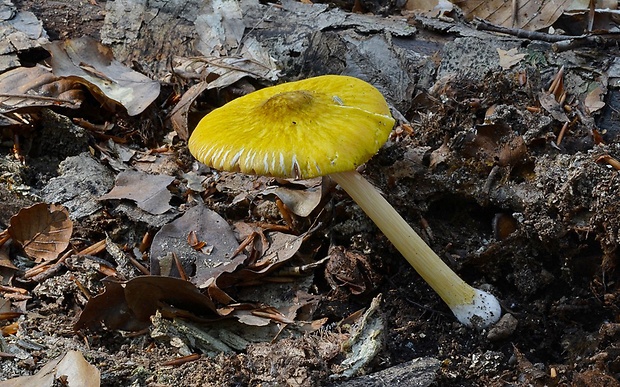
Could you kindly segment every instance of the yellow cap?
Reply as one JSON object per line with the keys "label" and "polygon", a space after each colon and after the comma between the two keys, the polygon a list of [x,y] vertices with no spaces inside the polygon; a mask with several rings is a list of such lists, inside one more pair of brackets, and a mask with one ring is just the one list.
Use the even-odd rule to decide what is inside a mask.
{"label": "yellow cap", "polygon": [[236,99],[223,106],[212,111],[201,120],[189,139],[189,151],[200,161],[216,169],[262,175],[305,179],[354,169],[372,157],[386,141],[394,124],[388,105],[379,91],[371,85],[354,77],[334,75],[326,75],[265,88]]}

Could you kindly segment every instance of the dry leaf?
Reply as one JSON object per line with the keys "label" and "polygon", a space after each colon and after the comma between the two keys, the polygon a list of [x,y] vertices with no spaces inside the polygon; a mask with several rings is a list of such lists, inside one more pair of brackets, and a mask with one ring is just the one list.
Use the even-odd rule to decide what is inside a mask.
{"label": "dry leaf", "polygon": [[501,166],[517,166],[528,160],[527,147],[522,137],[513,133],[508,127],[496,124],[489,124],[485,125],[477,125],[475,134],[470,132],[463,148],[463,154],[467,157],[476,159],[490,167],[495,164]]}
{"label": "dry leaf", "polygon": [[187,121],[189,111],[194,101],[201,93],[207,89],[209,84],[205,81],[202,81],[190,87],[183,95],[170,114],[170,120],[174,129],[178,135],[180,139],[187,141],[189,138],[188,122]]}
{"label": "dry leaf", "polygon": [[99,200],[120,199],[127,199],[135,201],[138,206],[143,210],[156,215],[163,214],[171,208],[169,202],[172,196],[167,187],[174,181],[174,177],[163,175],[153,175],[133,170],[127,170],[118,174],[113,189],[108,193],[100,197]]}
{"label": "dry leaf", "polygon": [[598,86],[590,92],[586,96],[584,103],[588,113],[593,113],[601,109],[605,106],[605,102],[603,101],[606,90],[602,86]]}
{"label": "dry leaf", "polygon": [[521,60],[527,55],[523,53],[519,54],[517,48],[513,48],[507,51],[499,48],[498,47],[497,51],[499,55],[499,64],[502,69],[507,70],[521,61]]}
{"label": "dry leaf", "polygon": [[38,65],[33,67],[22,67],[11,70],[0,75],[0,113],[6,113],[25,108],[54,106],[59,107],[74,108],[78,108],[83,100],[83,96],[81,90],[75,88],[74,83],[68,80],[63,80],[58,78],[52,74],[50,68]]}
{"label": "dry leaf", "polygon": [[201,293],[197,287],[189,282],[178,278],[157,276],[140,276],[125,282],[105,281],[105,291],[89,300],[74,328],[78,330],[85,329],[96,329],[102,321],[108,329],[131,331],[136,331],[148,327],[151,323],[150,317],[163,307],[173,307],[187,311],[191,314],[185,317],[199,316],[214,319],[219,318],[214,304],[211,299]]}
{"label": "dry leaf", "polygon": [[447,141],[444,141],[440,147],[432,152],[431,151],[430,157],[430,161],[429,168],[432,170],[436,168],[439,165],[445,162],[449,157],[451,153],[450,147],[448,145]]}
{"label": "dry leaf", "polygon": [[54,75],[72,80],[86,85],[97,99],[103,104],[111,107],[110,101],[123,105],[131,117],[144,111],[158,96],[160,91],[160,83],[153,80],[133,70],[114,59],[112,51],[98,42],[87,37],[60,42],[56,42],[45,46],[52,56],[51,64]]}
{"label": "dry leaf", "polygon": [[174,72],[182,77],[202,79],[201,81],[188,89],[170,114],[170,119],[174,129],[181,139],[185,140],[189,138],[188,124],[187,120],[189,110],[196,98],[206,90],[221,89],[231,85],[245,77],[249,77],[271,81],[277,80],[279,72],[274,60],[255,38],[247,37],[240,52],[241,56],[182,58],[178,57],[174,59]]}
{"label": "dry leaf", "polygon": [[539,96],[539,101],[541,105],[547,112],[551,114],[554,119],[561,122],[570,122],[567,116],[553,94],[549,94],[545,92],[541,92]]}
{"label": "dry leaf", "polygon": [[341,246],[335,246],[329,249],[329,259],[325,267],[325,276],[328,283],[333,290],[344,288],[348,289],[352,294],[357,295],[363,294],[373,290],[378,286],[381,276],[375,271],[365,255],[352,251],[346,250]]}
{"label": "dry leaf", "polygon": [[518,10],[515,16],[513,12],[513,1],[505,0],[453,0],[453,3],[459,6],[463,11],[466,17],[472,19],[476,17],[486,20],[492,23],[506,27],[515,27],[533,31],[545,28],[551,25],[565,12],[576,9],[582,9],[587,8],[589,4],[589,0],[523,0],[518,2]]}
{"label": "dry leaf", "polygon": [[314,186],[310,186],[303,189],[294,189],[284,186],[278,186],[270,187],[260,193],[263,195],[275,194],[288,208],[292,213],[301,217],[308,217],[320,203],[326,188],[322,185],[322,179],[319,178],[314,180]]}
{"label": "dry leaf", "polygon": [[13,216],[10,221],[9,233],[14,240],[21,245],[28,257],[38,262],[45,261],[54,259],[67,248],[73,229],[73,223],[69,218],[68,210],[65,207],[53,204],[49,206],[45,203],[39,203],[27,208],[20,210],[17,215]]}
{"label": "dry leaf", "polygon": [[[11,272],[19,270],[18,269],[11,261],[9,256],[8,249],[3,246],[1,247],[0,248],[0,274],[4,273],[2,269],[9,269],[7,270]],[[0,280],[2,280],[4,276],[0,276]]]}
{"label": "dry leaf", "polygon": [[273,272],[289,260],[295,256],[302,244],[306,234],[297,236],[278,232],[265,233],[269,245],[256,261],[248,263],[234,272],[225,272],[220,274],[217,278],[217,286],[224,289],[238,284],[246,286],[258,284],[264,282],[264,277]]}
{"label": "dry leaf", "polygon": [[34,386],[41,387],[50,387],[60,385],[71,387],[81,387],[85,386],[92,387],[96,387],[100,386],[100,371],[94,366],[88,363],[79,351],[70,351],[60,356],[55,359],[50,361],[34,375],[30,376],[24,376],[0,382],[0,387],[30,387]]}
{"label": "dry leaf", "polygon": [[[165,275],[170,274],[179,276],[175,268],[171,273],[163,271],[165,264],[161,261],[166,258],[169,252],[173,251],[181,261],[186,272],[192,276],[192,282],[202,289],[210,278],[215,278],[224,272],[233,272],[246,259],[245,255],[241,254],[233,258],[232,255],[239,245],[228,223],[218,214],[204,205],[200,205],[187,210],[183,216],[164,226],[160,230],[154,237],[150,252],[151,260],[151,273]],[[187,238],[190,233],[194,233],[197,240],[209,246],[209,254],[197,251],[187,242]]]}

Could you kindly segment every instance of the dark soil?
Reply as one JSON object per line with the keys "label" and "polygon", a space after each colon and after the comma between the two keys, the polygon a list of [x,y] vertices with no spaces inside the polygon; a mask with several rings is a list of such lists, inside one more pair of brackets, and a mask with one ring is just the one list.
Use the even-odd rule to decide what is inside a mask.
{"label": "dark soil", "polygon": [[[441,361],[433,385],[476,386],[617,386],[620,375],[620,284],[617,267],[620,220],[620,173],[596,159],[603,155],[620,156],[617,133],[603,132],[603,141],[597,141],[590,127],[577,122],[560,146],[554,145],[561,126],[543,112],[527,109],[537,105],[538,91],[547,88],[556,69],[540,73],[526,67],[527,87],[509,73],[487,75],[480,79],[440,78],[429,92],[413,100],[406,117],[412,125],[400,127],[385,147],[367,164],[363,173],[386,194],[387,198],[432,247],[468,283],[497,295],[507,316],[496,329],[477,331],[458,324],[445,304],[411,268],[354,203],[342,191],[334,190],[327,206],[333,215],[314,237],[315,259],[326,257],[330,243],[361,255],[367,290],[356,296],[346,287],[331,291],[323,266],[316,270],[313,289],[322,298],[314,318],[328,317],[325,329],[298,338],[283,332],[276,341],[252,344],[241,353],[215,355],[177,366],[164,364],[180,355],[170,341],[157,341],[148,334],[136,335],[106,329],[76,333],[72,328],[87,300],[76,284],[85,284],[94,294],[102,290],[101,277],[95,270],[63,268],[50,278],[17,283],[31,292],[26,315],[18,319],[22,354],[0,363],[0,380],[36,372],[44,363],[70,349],[79,349],[102,373],[102,385],[212,386],[315,386],[331,384],[330,375],[339,372],[343,356],[340,346],[349,329],[336,324],[355,312],[368,307],[375,295],[382,294],[381,313],[386,322],[382,349],[364,371],[369,374],[413,359],[431,357]],[[38,199],[14,187],[42,188],[57,172],[57,164],[72,153],[48,150],[48,156],[27,153],[24,166],[12,159],[10,147],[3,145],[0,187],[0,230],[7,227],[10,216]],[[70,1],[13,1],[18,8],[32,11],[41,19],[52,40],[88,35],[96,38],[104,16],[105,2],[76,4]],[[134,248],[149,227],[115,212],[113,203],[106,203],[102,211],[76,224],[75,244],[86,246],[108,236],[118,244]],[[207,203],[230,222],[259,220],[259,202],[232,204],[238,193],[230,190],[208,198]],[[179,171],[189,171],[193,163],[182,142],[174,145]],[[147,149],[147,141],[135,135],[133,147]],[[181,209],[185,199],[178,194],[172,202]],[[155,142],[164,137],[166,128],[154,134]],[[88,153],[92,138],[80,150]],[[274,223],[283,223],[277,214]]]}

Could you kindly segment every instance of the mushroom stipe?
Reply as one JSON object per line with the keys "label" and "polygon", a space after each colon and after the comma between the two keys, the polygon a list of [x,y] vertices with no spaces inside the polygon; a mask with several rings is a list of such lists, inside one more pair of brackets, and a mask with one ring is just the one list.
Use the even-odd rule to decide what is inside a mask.
{"label": "mushroom stipe", "polygon": [[191,152],[198,160],[216,169],[279,177],[302,179],[328,175],[342,187],[375,223],[420,275],[440,296],[450,308],[459,322],[467,326],[479,328],[487,327],[498,321],[501,315],[501,306],[493,295],[472,287],[466,283],[436,255],[394,209],[374,186],[355,170],[370,159],[386,142],[395,122],[390,113],[389,106],[379,91],[371,85],[352,76],[326,75],[265,88],[236,99],[206,115],[191,135],[188,145]]}

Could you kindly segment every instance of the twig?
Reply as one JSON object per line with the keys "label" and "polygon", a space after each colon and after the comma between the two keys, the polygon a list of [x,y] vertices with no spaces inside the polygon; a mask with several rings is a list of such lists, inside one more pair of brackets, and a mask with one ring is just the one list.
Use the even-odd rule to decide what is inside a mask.
{"label": "twig", "polygon": [[19,98],[29,100],[39,100],[53,102],[62,103],[66,103],[72,105],[78,105],[73,101],[59,98],[28,94],[6,93],[0,93],[0,98]]}
{"label": "twig", "polygon": [[562,66],[558,71],[555,76],[549,88],[548,93],[549,94],[553,94],[556,98],[556,102],[559,98],[557,97],[559,97],[557,93],[559,89],[563,88],[564,87],[559,85],[563,85],[564,66]]}
{"label": "twig", "polygon": [[8,232],[8,228],[7,230],[2,230],[4,231],[0,232],[0,246],[1,246],[7,241],[11,238]]}
{"label": "twig", "polygon": [[92,296],[90,292],[81,282],[78,278],[72,275],[71,275],[70,279],[72,279],[75,283],[78,288],[83,294],[86,298],[88,300],[89,300],[93,297]]}
{"label": "twig", "polygon": [[6,285],[0,285],[0,291],[3,292],[11,292],[15,293],[24,294],[22,295],[28,294],[28,291],[25,289],[20,288]]}
{"label": "twig", "polygon": [[199,354],[192,354],[185,356],[171,360],[162,363],[162,366],[180,366],[188,362],[199,360],[202,356]]}
{"label": "twig", "polygon": [[565,122],[561,130],[560,131],[555,144],[559,146],[568,128],[569,122]]}
{"label": "twig", "polygon": [[128,256],[129,261],[143,274],[146,275],[151,275],[150,271],[143,265],[133,257],[132,256]]}
{"label": "twig", "polygon": [[501,33],[527,39],[549,42],[558,42],[587,37],[587,35],[574,36],[568,35],[557,35],[534,31],[530,31],[519,28],[510,28],[497,25],[489,22],[482,19],[476,18],[476,29]]}
{"label": "twig", "polygon": [[494,32],[501,33],[526,39],[542,41],[552,43],[552,47],[554,51],[559,52],[586,46],[594,46],[605,47],[617,45],[620,38],[620,33],[606,33],[595,34],[595,33],[570,36],[572,35],[552,34],[534,31],[530,31],[518,28],[510,28],[497,25],[481,19],[476,18],[476,29]]}
{"label": "twig", "polygon": [[180,260],[177,255],[173,252],[172,254],[175,264],[180,276],[180,278],[186,281],[189,281],[189,277],[186,272]]}
{"label": "twig", "polygon": [[597,163],[606,163],[612,167],[617,170],[620,170],[620,161],[614,158],[609,155],[601,155],[603,156],[599,156],[596,160]]}

